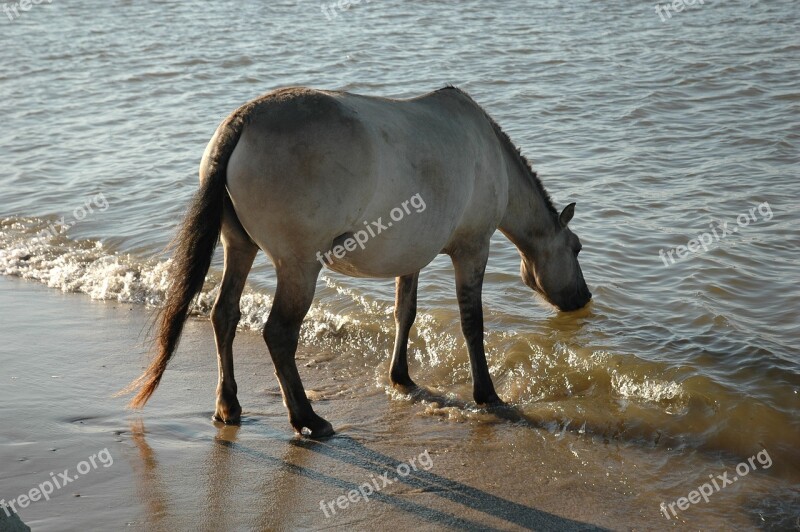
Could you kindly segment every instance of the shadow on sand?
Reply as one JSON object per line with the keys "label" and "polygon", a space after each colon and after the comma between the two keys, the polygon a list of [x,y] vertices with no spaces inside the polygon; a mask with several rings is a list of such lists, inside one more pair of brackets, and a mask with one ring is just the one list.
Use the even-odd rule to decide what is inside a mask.
{"label": "shadow on sand", "polygon": [[[605,530],[588,524],[559,517],[555,515],[496,496],[479,489],[419,468],[404,476],[395,475],[396,481],[423,492],[435,494],[452,502],[530,530]],[[373,450],[356,440],[340,434],[325,441],[301,439],[292,440],[290,444],[360,468],[377,477],[387,472],[396,472],[403,462]],[[412,513],[417,517],[442,526],[450,526],[466,530],[496,530],[486,525],[461,518],[378,491],[373,498]],[[343,490],[358,489],[356,484],[333,479],[335,484]]]}
{"label": "shadow on sand", "polygon": [[[561,517],[505,499],[421,468],[413,469],[405,476],[395,474],[402,462],[369,448],[362,443],[346,435],[337,435],[318,441],[298,437],[287,441],[285,434],[265,426],[247,424],[250,429],[255,429],[261,437],[283,447],[283,458],[277,458],[237,441],[240,427],[217,424],[218,432],[209,451],[206,500],[209,504],[203,520],[207,524],[231,524],[224,511],[235,488],[231,486],[230,469],[237,456],[253,462],[265,469],[291,474],[275,476],[291,479],[283,482],[291,485],[279,486],[288,492],[286,504],[266,504],[255,522],[268,527],[282,521],[280,514],[295,511],[292,494],[303,487],[301,482],[295,485],[291,478],[307,479],[334,487],[340,495],[359,488],[359,484],[337,477],[328,472],[296,464],[308,461],[312,452],[364,471],[364,483],[389,472],[394,480],[391,484],[404,484],[419,493],[429,493],[512,525],[531,530],[606,530],[595,526]],[[146,440],[146,431],[141,421],[136,421],[131,428],[141,461],[134,469],[142,488],[138,493],[146,499],[149,492],[156,500],[145,503],[149,510],[149,524],[162,524],[170,511],[155,455]],[[464,530],[499,530],[481,522],[449,513],[407,498],[377,490],[369,496],[369,501],[378,500],[433,525]],[[274,492],[276,487],[274,478],[264,478],[263,493]],[[337,523],[325,520],[323,528],[330,526],[337,527]],[[352,524],[340,522],[343,527]]]}

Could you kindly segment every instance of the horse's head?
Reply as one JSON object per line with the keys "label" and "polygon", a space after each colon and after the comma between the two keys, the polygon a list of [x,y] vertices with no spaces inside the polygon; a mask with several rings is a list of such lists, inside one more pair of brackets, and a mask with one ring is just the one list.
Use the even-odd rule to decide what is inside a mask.
{"label": "horse's head", "polygon": [[570,311],[580,309],[588,303],[592,296],[586,284],[577,258],[581,248],[581,244],[577,236],[566,226],[574,215],[575,203],[571,203],[559,214],[557,227],[553,233],[538,239],[535,248],[523,256],[521,264],[521,276],[526,285],[542,295],[545,299],[563,311]]}

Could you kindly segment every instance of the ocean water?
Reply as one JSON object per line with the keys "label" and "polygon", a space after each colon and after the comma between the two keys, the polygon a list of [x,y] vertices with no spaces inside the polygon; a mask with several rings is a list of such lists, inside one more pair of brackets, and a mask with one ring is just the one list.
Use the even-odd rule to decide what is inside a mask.
{"label": "ocean water", "polygon": [[[707,2],[664,16],[656,13],[656,3],[519,1],[360,2],[343,11],[327,3],[57,1],[0,18],[0,271],[94,298],[157,306],[163,297],[167,256],[163,253],[197,184],[199,158],[219,122],[242,102],[281,86],[299,85],[402,98],[455,84],[484,106],[531,161],[559,208],[577,201],[572,228],[584,243],[580,261],[594,300],[581,312],[559,313],[536,297],[519,279],[517,250],[499,234],[495,235],[484,288],[488,357],[497,392],[545,430],[585,433],[604,441],[720,457],[734,464],[766,448],[774,463],[766,473],[786,482],[775,491],[755,495],[754,506],[778,523],[795,522],[800,474],[800,287],[800,182],[798,178],[800,95],[800,10],[793,0]],[[388,360],[393,341],[392,280],[356,280],[325,271],[319,281],[316,301],[303,328],[303,343],[325,354],[319,360],[348,376],[333,394],[356,395],[365,385],[386,390],[388,400],[404,401],[388,387]],[[469,364],[459,326],[452,270],[448,258],[439,257],[421,273],[419,313],[410,346],[412,378],[431,389],[465,399],[470,397]],[[275,281],[272,266],[263,255],[256,261],[243,302],[242,328],[259,329],[268,314]],[[478,409],[446,403],[429,405],[424,414],[454,419],[481,418]],[[220,273],[220,250],[195,311],[207,316]]]}

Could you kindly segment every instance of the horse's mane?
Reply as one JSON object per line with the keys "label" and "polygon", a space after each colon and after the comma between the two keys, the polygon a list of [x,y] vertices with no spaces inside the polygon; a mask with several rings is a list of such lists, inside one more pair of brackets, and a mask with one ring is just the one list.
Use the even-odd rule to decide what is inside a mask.
{"label": "horse's mane", "polygon": [[516,155],[518,161],[524,169],[534,187],[543,199],[545,204],[550,212],[557,216],[559,214],[536,172],[527,158],[522,153],[520,149],[513,142],[509,136],[489,114],[467,93],[458,87],[449,84],[435,92],[447,91],[450,90],[455,91],[469,99],[484,115],[492,126],[501,143],[512,153]]}

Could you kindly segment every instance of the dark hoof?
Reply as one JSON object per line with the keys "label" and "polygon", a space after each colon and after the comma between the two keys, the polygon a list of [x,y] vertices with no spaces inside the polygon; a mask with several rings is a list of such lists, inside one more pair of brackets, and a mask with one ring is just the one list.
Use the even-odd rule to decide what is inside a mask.
{"label": "dark hoof", "polygon": [[233,403],[226,403],[221,401],[217,401],[215,414],[212,417],[213,420],[227,424],[234,425],[240,424],[241,420],[241,408],[238,402],[235,399]]}
{"label": "dark hoof", "polygon": [[496,393],[492,393],[484,396],[475,396],[474,398],[476,403],[479,405],[492,408],[497,407],[501,407],[506,406],[506,403],[502,401]]}
{"label": "dark hoof", "polygon": [[318,439],[328,437],[336,434],[331,424],[331,423],[320,417],[315,415],[315,418],[305,422],[291,422],[296,432],[300,435],[314,439]]}
{"label": "dark hoof", "polygon": [[332,426],[329,422],[325,421],[324,425],[311,430],[311,431],[307,436],[313,439],[319,439],[328,437],[333,436],[335,432]]}
{"label": "dark hoof", "polygon": [[212,416],[212,420],[217,422],[221,422],[227,425],[241,425],[241,416],[231,417],[226,418],[217,413]]}
{"label": "dark hoof", "polygon": [[412,392],[418,388],[415,382],[407,376],[403,377],[391,377],[392,386],[396,389],[404,393],[408,393]]}

